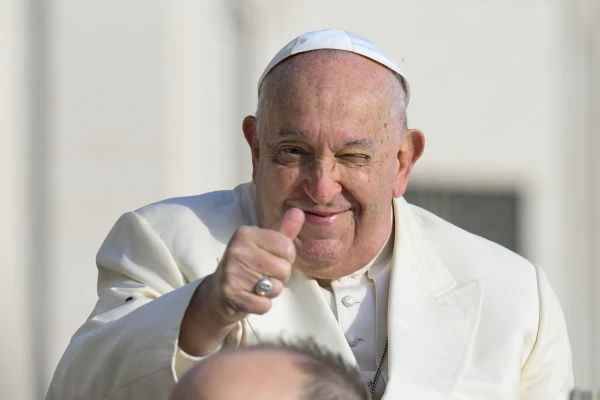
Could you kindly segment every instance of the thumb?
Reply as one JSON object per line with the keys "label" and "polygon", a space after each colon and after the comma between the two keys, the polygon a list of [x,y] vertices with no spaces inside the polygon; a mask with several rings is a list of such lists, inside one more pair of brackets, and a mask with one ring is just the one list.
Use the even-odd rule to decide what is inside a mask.
{"label": "thumb", "polygon": [[286,236],[291,239],[295,239],[299,233],[301,229],[305,219],[305,215],[303,211],[297,208],[290,208],[283,216],[280,222],[278,231]]}

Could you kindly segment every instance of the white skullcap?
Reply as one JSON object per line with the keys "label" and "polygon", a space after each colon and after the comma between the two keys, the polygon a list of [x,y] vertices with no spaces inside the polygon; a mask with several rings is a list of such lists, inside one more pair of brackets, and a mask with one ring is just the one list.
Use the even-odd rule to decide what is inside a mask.
{"label": "white skullcap", "polygon": [[278,52],[265,69],[258,82],[258,88],[259,92],[262,83],[266,75],[277,65],[284,60],[293,55],[314,50],[327,49],[339,50],[351,52],[364,56],[386,67],[402,77],[406,93],[406,101],[407,105],[410,95],[410,91],[408,81],[398,66],[391,57],[386,54],[383,50],[369,40],[352,33],[335,29],[326,29],[304,33],[291,41]]}

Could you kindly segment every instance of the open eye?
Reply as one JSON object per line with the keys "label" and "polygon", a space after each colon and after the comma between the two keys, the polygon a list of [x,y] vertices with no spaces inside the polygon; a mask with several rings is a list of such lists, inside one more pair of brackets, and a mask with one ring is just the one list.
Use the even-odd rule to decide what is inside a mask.
{"label": "open eye", "polygon": [[289,165],[296,164],[302,162],[305,158],[307,154],[302,148],[295,146],[286,146],[280,148],[276,156],[275,160],[279,163],[283,165]]}
{"label": "open eye", "polygon": [[299,156],[305,154],[303,150],[299,148],[295,147],[288,147],[282,149],[281,152],[287,155],[294,156]]}

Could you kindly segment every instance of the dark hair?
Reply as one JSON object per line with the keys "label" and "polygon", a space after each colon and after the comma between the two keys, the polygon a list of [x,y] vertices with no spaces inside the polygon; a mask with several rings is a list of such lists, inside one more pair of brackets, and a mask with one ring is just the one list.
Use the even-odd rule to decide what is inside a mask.
{"label": "dark hair", "polygon": [[301,400],[370,400],[371,396],[358,368],[349,364],[339,355],[329,351],[320,346],[312,339],[291,342],[282,340],[271,343],[263,343],[253,346],[246,347],[245,349],[271,349],[287,351],[302,356],[296,363],[300,371],[307,376],[301,394]]}

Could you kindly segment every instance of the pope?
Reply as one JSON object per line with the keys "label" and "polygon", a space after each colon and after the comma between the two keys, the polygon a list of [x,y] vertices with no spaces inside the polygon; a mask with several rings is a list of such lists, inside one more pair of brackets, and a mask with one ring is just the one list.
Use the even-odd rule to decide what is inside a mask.
{"label": "pope", "polygon": [[412,169],[425,149],[424,133],[408,125],[406,110],[410,97],[410,85],[398,66],[380,47],[357,35],[336,29],[301,34],[278,52],[259,79],[257,112],[243,120],[242,130],[252,156],[252,181],[230,190],[162,201],[122,215],[108,235],[97,255],[99,299],[88,321],[76,332],[56,370],[47,400],[165,399],[183,374],[197,363],[220,352],[224,347],[251,345],[279,338],[298,340],[310,339],[359,368],[375,399],[483,399],[566,400],[573,384],[570,347],[563,314],[542,268],[500,246],[462,230],[403,199]]}

